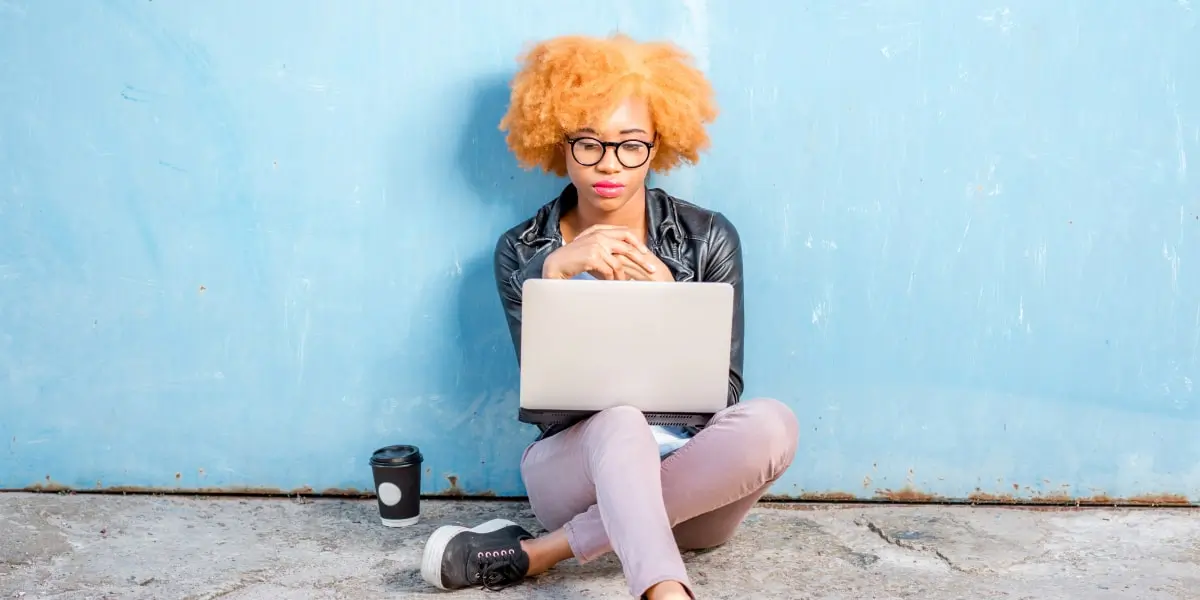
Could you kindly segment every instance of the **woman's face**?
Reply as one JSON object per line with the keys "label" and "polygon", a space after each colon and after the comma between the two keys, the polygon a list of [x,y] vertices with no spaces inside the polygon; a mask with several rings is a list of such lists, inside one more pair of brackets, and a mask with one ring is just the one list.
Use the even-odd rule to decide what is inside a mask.
{"label": "woman's face", "polygon": [[655,150],[651,145],[655,141],[654,128],[648,103],[643,100],[630,98],[621,103],[606,120],[581,130],[570,132],[563,145],[569,178],[578,190],[579,201],[590,205],[605,213],[617,212],[628,203],[630,199],[642,191]]}

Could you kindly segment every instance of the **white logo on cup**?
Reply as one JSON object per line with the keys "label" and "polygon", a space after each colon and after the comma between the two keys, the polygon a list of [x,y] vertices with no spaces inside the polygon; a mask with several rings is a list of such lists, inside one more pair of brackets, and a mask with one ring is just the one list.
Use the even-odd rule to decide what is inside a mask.
{"label": "white logo on cup", "polygon": [[401,490],[395,485],[389,482],[386,482],[379,485],[377,491],[378,497],[381,502],[388,506],[394,506],[401,501],[402,494]]}

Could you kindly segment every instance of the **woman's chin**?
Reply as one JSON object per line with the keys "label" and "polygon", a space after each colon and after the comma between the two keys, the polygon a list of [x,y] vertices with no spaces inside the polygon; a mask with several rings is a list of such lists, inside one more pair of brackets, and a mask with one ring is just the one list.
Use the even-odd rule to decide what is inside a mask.
{"label": "woman's chin", "polygon": [[593,194],[589,194],[579,199],[588,205],[591,209],[601,213],[612,213],[618,211],[628,202],[629,198],[622,196],[613,198],[605,197]]}

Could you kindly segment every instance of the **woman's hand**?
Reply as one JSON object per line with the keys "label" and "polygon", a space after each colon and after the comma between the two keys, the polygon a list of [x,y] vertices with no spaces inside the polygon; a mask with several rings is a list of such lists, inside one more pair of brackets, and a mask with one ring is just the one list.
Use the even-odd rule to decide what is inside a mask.
{"label": "woman's hand", "polygon": [[609,225],[595,225],[585,230],[571,242],[551,253],[543,264],[543,278],[569,279],[586,271],[598,279],[630,279],[627,264],[648,275],[654,275],[662,271],[670,272],[628,228]]}
{"label": "woman's hand", "polygon": [[654,262],[655,268],[653,272],[648,272],[640,266],[622,257],[623,266],[627,278],[632,280],[647,281],[674,282],[674,277],[672,273],[665,263],[651,252],[647,257],[647,260]]}

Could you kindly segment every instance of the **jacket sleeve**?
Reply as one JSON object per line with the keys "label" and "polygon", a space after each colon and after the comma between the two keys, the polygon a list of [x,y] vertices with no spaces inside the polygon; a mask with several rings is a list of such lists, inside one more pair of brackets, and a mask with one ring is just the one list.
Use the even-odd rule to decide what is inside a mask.
{"label": "jacket sleeve", "polygon": [[743,261],[740,237],[736,228],[723,214],[717,213],[712,222],[709,234],[709,247],[704,264],[702,281],[728,282],[733,287],[734,299],[728,397],[728,406],[739,402],[744,388],[743,368],[744,360],[744,340]]}
{"label": "jacket sleeve", "polygon": [[546,257],[553,249],[552,243],[540,250],[525,264],[521,263],[511,235],[507,233],[498,240],[494,252],[494,276],[499,298],[504,311],[510,335],[518,363],[520,363],[521,350],[522,297],[523,285],[526,280],[541,277],[542,269]]}

